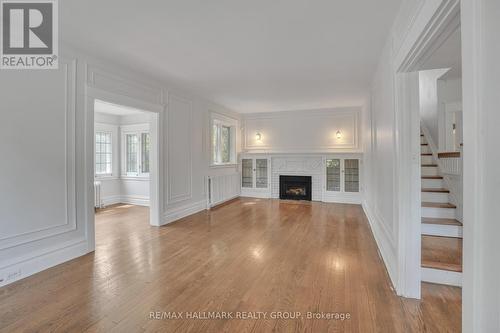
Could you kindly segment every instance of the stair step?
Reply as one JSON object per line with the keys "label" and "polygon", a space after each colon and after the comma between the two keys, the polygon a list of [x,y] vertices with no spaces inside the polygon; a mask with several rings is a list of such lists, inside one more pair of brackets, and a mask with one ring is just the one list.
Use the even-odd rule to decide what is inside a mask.
{"label": "stair step", "polygon": [[457,272],[462,272],[462,239],[448,237],[428,236],[422,236],[421,239],[422,253],[421,266],[425,268],[439,269],[441,270]]}
{"label": "stair step", "polygon": [[439,165],[435,164],[422,164],[421,167],[436,167]]}
{"label": "stair step", "polygon": [[422,220],[421,220],[423,224],[428,224],[445,225],[458,226],[462,226],[462,223],[455,219],[437,218],[422,218]]}
{"label": "stair step", "polygon": [[456,208],[456,206],[450,203],[442,203],[426,202],[422,202],[421,205],[422,207],[437,208]]}
{"label": "stair step", "polygon": [[447,189],[443,188],[422,188],[421,191],[424,192],[442,193],[448,193],[451,192]]}
{"label": "stair step", "polygon": [[420,178],[425,179],[443,179],[443,177],[441,176],[435,175],[433,176],[425,175]]}
{"label": "stair step", "polygon": [[428,143],[421,143],[421,146],[428,146]]}
{"label": "stair step", "polygon": [[421,153],[421,156],[431,156],[434,154],[430,153]]}

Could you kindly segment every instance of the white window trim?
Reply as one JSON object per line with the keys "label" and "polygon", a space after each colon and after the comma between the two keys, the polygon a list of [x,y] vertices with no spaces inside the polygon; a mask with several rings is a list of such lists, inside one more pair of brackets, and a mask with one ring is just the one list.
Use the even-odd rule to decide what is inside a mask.
{"label": "white window trim", "polygon": [[[104,123],[96,123],[94,127],[94,136],[93,140],[94,144],[94,178],[98,180],[114,179],[118,179],[118,126]],[[95,156],[96,158],[95,145],[96,143],[95,138],[97,133],[107,133],[111,134],[111,173],[99,174],[95,173]]]}
{"label": "white window trim", "polygon": [[[142,163],[142,141],[141,143],[142,138],[141,134],[145,133],[149,134],[151,139],[149,124],[136,124],[132,125],[124,125],[120,126],[121,138],[121,179],[125,179],[148,180],[150,176],[150,173],[141,173]],[[134,173],[127,172],[127,152],[126,135],[128,134],[134,134],[138,136],[138,141],[137,158],[138,168],[139,172],[132,172]]]}
{"label": "white window trim", "polygon": [[[214,168],[233,167],[238,165],[237,158],[237,149],[236,151],[237,139],[236,141],[237,132],[238,120],[215,112],[210,112],[209,133],[209,137],[210,167]],[[215,148],[213,145],[212,137],[213,135],[213,127],[216,123],[230,128],[230,162],[223,163],[219,163],[213,160],[213,152]]]}

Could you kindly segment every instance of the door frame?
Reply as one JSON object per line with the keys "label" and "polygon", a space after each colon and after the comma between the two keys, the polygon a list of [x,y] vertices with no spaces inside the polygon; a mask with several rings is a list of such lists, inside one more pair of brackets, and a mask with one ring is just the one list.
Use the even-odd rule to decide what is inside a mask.
{"label": "door frame", "polygon": [[164,121],[164,114],[165,106],[146,102],[131,97],[110,92],[103,89],[87,86],[85,94],[86,130],[86,153],[87,159],[85,165],[87,181],[88,197],[88,205],[87,210],[88,214],[87,233],[88,247],[89,251],[95,251],[95,224],[94,201],[94,160],[95,156],[94,137],[94,103],[96,99],[111,103],[149,112],[154,115],[150,123],[151,146],[150,159],[150,196],[149,201],[150,219],[149,223],[153,226],[159,226],[163,225],[163,215],[161,202],[163,202],[163,185],[162,187],[164,154],[163,143],[163,130],[161,125]]}
{"label": "door frame", "polygon": [[398,268],[397,293],[401,296],[420,299],[421,295],[421,211],[420,136],[419,90],[418,71],[425,62],[460,25],[460,0],[444,0],[438,1],[424,0],[416,17],[408,29],[408,33],[402,47],[394,56],[393,68],[395,89],[395,140],[396,152],[394,160],[395,182],[394,215],[399,220],[398,237],[398,255],[397,262]]}

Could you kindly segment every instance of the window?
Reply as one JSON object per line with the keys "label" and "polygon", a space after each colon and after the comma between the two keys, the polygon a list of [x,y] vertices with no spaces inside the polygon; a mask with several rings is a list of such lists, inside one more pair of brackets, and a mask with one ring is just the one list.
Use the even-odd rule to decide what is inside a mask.
{"label": "window", "polygon": [[150,151],[150,134],[148,133],[141,133],[141,167],[142,173],[149,173],[150,171],[149,161]]}
{"label": "window", "polygon": [[112,175],[112,133],[104,132],[95,132],[95,174],[100,176],[105,175]]}
{"label": "window", "polygon": [[329,191],[340,191],[341,181],[340,176],[341,178],[341,172],[340,159],[328,159],[326,162],[326,174],[327,178],[326,183],[326,190]]}
{"label": "window", "polygon": [[212,165],[222,165],[235,164],[236,152],[235,148],[236,144],[236,137],[235,133],[236,125],[236,120],[231,119],[221,115],[212,114],[211,129],[211,139],[212,161]]}
{"label": "window", "polygon": [[122,139],[124,146],[122,149],[123,158],[122,156],[123,171],[126,176],[140,176],[147,177],[150,171],[150,151],[151,147],[150,134],[144,129],[135,129],[133,130],[124,128]]}
{"label": "window", "polygon": [[137,161],[138,143],[138,138],[136,134],[126,134],[126,169],[127,173],[139,173]]}

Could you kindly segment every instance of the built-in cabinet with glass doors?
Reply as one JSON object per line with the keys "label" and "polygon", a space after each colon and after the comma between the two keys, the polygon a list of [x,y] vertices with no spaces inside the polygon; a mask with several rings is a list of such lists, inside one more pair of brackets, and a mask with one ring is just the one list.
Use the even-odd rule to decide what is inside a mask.
{"label": "built-in cabinet with glass doors", "polygon": [[357,202],[361,199],[359,195],[360,189],[360,160],[356,158],[326,158],[325,167],[325,184],[324,201],[329,201],[336,202],[340,201],[353,202]]}
{"label": "built-in cabinet with glass doors", "polygon": [[241,179],[242,195],[247,196],[268,197],[270,190],[270,159],[267,157],[243,157],[241,160]]}

